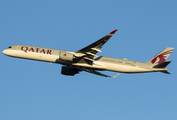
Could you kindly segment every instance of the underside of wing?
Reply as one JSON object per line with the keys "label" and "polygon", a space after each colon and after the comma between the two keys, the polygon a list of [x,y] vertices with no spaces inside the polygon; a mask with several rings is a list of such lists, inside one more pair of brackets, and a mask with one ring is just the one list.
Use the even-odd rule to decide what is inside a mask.
{"label": "underside of wing", "polygon": [[114,78],[118,76],[120,74],[113,75],[115,76],[110,76],[99,72],[94,70],[84,69],[84,71],[94,74],[99,75],[105,77],[109,77]]}
{"label": "underside of wing", "polygon": [[86,63],[91,64],[92,64],[94,60],[93,59],[97,52],[101,52],[101,50],[100,50],[105,43],[109,40],[118,29],[114,30],[107,35],[95,42],[80,50],[76,52],[75,53],[76,57],[77,56],[83,57],[82,61],[79,62],[83,62],[83,58],[84,59]]}
{"label": "underside of wing", "polygon": [[88,46],[76,52],[77,53],[82,53],[86,54],[86,52],[93,53],[91,54],[96,54],[98,52],[102,52],[100,50],[105,43],[109,40],[118,29],[117,29],[113,31],[104,37],[95,42]]}

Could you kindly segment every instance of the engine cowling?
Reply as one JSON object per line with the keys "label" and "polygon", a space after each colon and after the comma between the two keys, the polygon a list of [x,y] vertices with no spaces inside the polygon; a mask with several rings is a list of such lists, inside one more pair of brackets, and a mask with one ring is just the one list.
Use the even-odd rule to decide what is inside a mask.
{"label": "engine cowling", "polygon": [[73,76],[78,73],[79,73],[77,69],[70,67],[66,66],[62,66],[61,74],[66,75]]}
{"label": "engine cowling", "polygon": [[60,60],[69,61],[73,61],[74,55],[71,53],[66,52],[62,51],[61,53],[60,51],[59,58]]}

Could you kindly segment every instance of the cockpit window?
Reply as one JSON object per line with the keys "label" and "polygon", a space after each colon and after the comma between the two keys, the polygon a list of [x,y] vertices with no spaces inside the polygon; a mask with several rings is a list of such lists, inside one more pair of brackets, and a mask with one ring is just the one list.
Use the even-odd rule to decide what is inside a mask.
{"label": "cockpit window", "polygon": [[12,46],[8,47],[8,48],[12,48],[10,47]]}

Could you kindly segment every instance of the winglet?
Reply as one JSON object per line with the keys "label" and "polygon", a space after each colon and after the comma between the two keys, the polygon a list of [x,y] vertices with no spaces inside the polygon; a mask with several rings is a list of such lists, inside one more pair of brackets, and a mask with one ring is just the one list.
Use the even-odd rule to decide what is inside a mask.
{"label": "winglet", "polygon": [[108,34],[113,34],[119,29],[116,29],[114,30],[110,33]]}
{"label": "winglet", "polygon": [[111,77],[114,78],[118,76],[119,75],[121,74],[117,74]]}

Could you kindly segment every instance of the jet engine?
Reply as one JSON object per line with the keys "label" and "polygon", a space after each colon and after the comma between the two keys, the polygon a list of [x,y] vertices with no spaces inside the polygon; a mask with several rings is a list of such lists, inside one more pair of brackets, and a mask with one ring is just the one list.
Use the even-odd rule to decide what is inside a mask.
{"label": "jet engine", "polygon": [[78,73],[79,73],[77,69],[70,67],[66,66],[62,66],[61,74],[66,75],[73,76]]}
{"label": "jet engine", "polygon": [[68,61],[73,61],[74,57],[75,56],[71,53],[66,52],[62,51],[61,51],[59,55],[59,59],[61,60]]}

